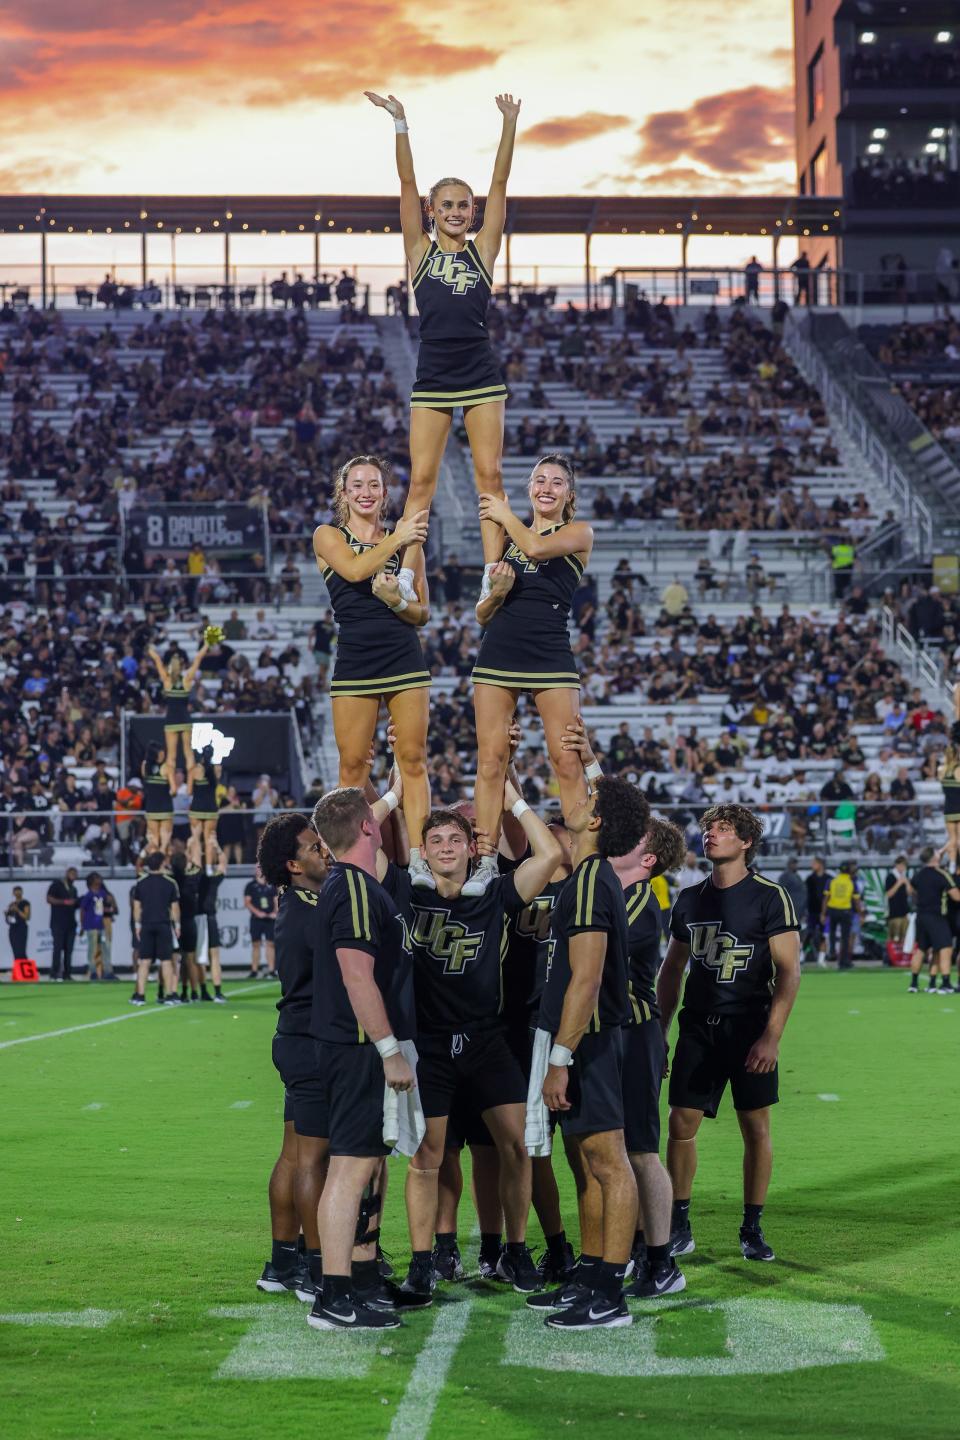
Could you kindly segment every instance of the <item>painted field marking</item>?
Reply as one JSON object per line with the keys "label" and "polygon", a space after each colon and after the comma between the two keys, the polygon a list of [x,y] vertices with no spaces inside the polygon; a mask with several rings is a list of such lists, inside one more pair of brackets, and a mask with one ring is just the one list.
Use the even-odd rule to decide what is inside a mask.
{"label": "painted field marking", "polygon": [[106,1107],[100,1102],[92,1102],[80,1108],[84,1111],[90,1111],[94,1112],[99,1111]]}
{"label": "painted field marking", "polygon": [[214,1379],[270,1380],[277,1379],[360,1379],[367,1375],[378,1352],[378,1344],[388,1332],[372,1331],[364,1335],[316,1331],[307,1326],[305,1305],[250,1304],[212,1308],[208,1313],[213,1318],[250,1321],[249,1328],[215,1373]]}
{"label": "painted field marking", "polygon": [[862,1307],[817,1303],[799,1303],[747,1298],[703,1305],[696,1301],[661,1302],[660,1309],[692,1307],[724,1315],[727,1332],[724,1356],[660,1357],[657,1353],[656,1315],[635,1313],[631,1328],[594,1334],[575,1332],[561,1335],[546,1328],[541,1318],[524,1306],[514,1315],[508,1330],[501,1364],[546,1370],[589,1373],[615,1377],[709,1377],[779,1373],[812,1367],[882,1361],[886,1355]]}
{"label": "painted field marking", "polygon": [[839,1094],[829,1093],[821,1093],[816,1097],[823,1102],[838,1102],[840,1098]]}
{"label": "painted field marking", "polygon": [[[0,1051],[15,1046],[51,1038],[57,1038],[87,1030],[160,1013],[167,1013],[182,1007],[166,1006],[139,1008],[122,1014],[105,1018],[100,1020],[58,1030],[31,1035],[0,1042]],[[263,992],[259,985],[249,985],[230,992],[230,998],[253,991]]]}
{"label": "painted field marking", "polygon": [[421,1440],[428,1435],[433,1414],[456,1351],[463,1339],[474,1298],[468,1294],[461,1299],[448,1302],[438,1309],[430,1334],[418,1356],[403,1396],[393,1418],[386,1440]]}
{"label": "painted field marking", "polygon": [[45,1312],[24,1312],[0,1314],[0,1324],[6,1324],[22,1326],[41,1326],[90,1329],[102,1328],[121,1316],[122,1312],[115,1310],[86,1309],[77,1311]]}
{"label": "painted field marking", "polygon": [[250,1100],[239,1100],[232,1103],[229,1108],[233,1110],[243,1110],[251,1107],[254,1102]]}

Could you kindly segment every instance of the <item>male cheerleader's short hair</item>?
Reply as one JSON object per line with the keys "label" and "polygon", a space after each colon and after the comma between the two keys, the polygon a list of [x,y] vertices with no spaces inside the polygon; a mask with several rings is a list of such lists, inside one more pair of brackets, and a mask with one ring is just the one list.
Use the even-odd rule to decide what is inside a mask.
{"label": "male cheerleader's short hair", "polygon": [[295,812],[287,812],[270,819],[261,832],[257,848],[257,863],[267,883],[278,888],[296,883],[296,877],[289,871],[289,862],[297,860],[300,837],[305,830],[312,830],[311,822],[305,815]]}
{"label": "male cheerleader's short hair", "polygon": [[424,823],[422,832],[424,837],[432,830],[448,825],[454,825],[462,831],[468,843],[472,843],[474,838],[472,826],[465,815],[456,810],[450,809],[436,809],[431,811]]}
{"label": "male cheerleader's short hair", "polygon": [[763,829],[760,819],[745,806],[732,804],[719,804],[708,808],[700,818],[699,827],[702,834],[714,821],[731,824],[739,839],[751,841],[744,858],[747,864],[752,864],[763,836]]}
{"label": "male cheerleader's short hair", "polygon": [[566,476],[569,488],[569,494],[562,513],[562,521],[568,521],[574,517],[576,510],[576,472],[574,462],[565,454],[558,452],[550,452],[538,458],[531,472],[530,481],[531,485],[534,476],[541,465],[552,464],[563,470]]}
{"label": "male cheerleader's short hair", "polygon": [[362,790],[356,787],[343,787],[326,793],[316,804],[312,818],[312,823],[326,846],[335,857],[352,846],[359,837],[364,821],[372,820],[371,807]]}
{"label": "male cheerleader's short hair", "polygon": [[639,788],[621,777],[603,777],[597,782],[595,812],[601,821],[597,837],[599,853],[606,858],[623,856],[635,848],[646,833],[650,822],[650,807],[647,798]]}
{"label": "male cheerleader's short hair", "polygon": [[685,837],[679,827],[661,816],[652,816],[643,841],[645,850],[657,857],[657,863],[651,872],[652,876],[674,873],[681,868],[686,851]]}
{"label": "male cheerleader's short hair", "polygon": [[353,456],[341,465],[335,476],[332,505],[338,524],[345,525],[349,515],[349,507],[345,494],[346,483],[352,469],[362,465],[372,466],[378,470],[383,487],[384,497],[377,519],[381,524],[385,521],[389,505],[389,489],[392,478],[392,472],[389,462],[383,457],[371,454]]}

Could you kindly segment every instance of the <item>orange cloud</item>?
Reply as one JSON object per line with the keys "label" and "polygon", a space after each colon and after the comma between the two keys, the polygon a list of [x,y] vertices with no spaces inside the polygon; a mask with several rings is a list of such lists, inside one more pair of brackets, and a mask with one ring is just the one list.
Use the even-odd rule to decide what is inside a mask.
{"label": "orange cloud", "polygon": [[630,116],[606,114],[594,110],[570,117],[558,117],[541,122],[524,131],[522,135],[523,144],[555,148],[563,147],[596,137],[629,124]]}
{"label": "orange cloud", "polygon": [[685,111],[666,111],[651,114],[640,129],[641,146],[634,159],[637,165],[674,165],[682,158],[703,164],[712,170],[726,175],[763,170],[765,166],[785,159],[793,136],[794,118],[793,101],[791,95],[762,86],[748,87],[701,98]]}

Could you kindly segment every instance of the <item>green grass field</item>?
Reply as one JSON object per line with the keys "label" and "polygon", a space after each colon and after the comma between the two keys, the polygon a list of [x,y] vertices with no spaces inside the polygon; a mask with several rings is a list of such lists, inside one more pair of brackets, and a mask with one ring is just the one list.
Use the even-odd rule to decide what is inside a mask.
{"label": "green grass field", "polygon": [[[270,1249],[265,1183],[279,1143],[282,1093],[269,1059],[275,990],[239,985],[229,1006],[131,1012],[127,987],[4,986],[0,993],[0,1079],[4,1104],[0,1191],[3,1259],[0,1292],[0,1429],[19,1440],[168,1435],[255,1440],[272,1431],[288,1440],[477,1435],[535,1437],[597,1430],[690,1437],[956,1437],[960,1431],[960,1245],[957,1241],[960,997],[908,997],[903,972],[806,975],[781,1060],[781,1104],[775,1117],[775,1176],[764,1224],[780,1258],[771,1266],[749,1265],[739,1258],[739,1139],[732,1109],[704,1129],[692,1217],[699,1250],[684,1262],[689,1288],[674,1306],[637,1306],[631,1329],[584,1337],[552,1335],[512,1292],[478,1285],[448,1286],[434,1307],[379,1338],[327,1335],[306,1327],[306,1308],[292,1298],[260,1296],[253,1284]],[[400,1167],[394,1163],[383,1242],[401,1264],[407,1259]],[[561,1156],[556,1166],[574,1231],[572,1188]],[[47,1034],[128,1013],[125,1020],[56,1036]],[[460,1236],[473,1225],[465,1203]]]}

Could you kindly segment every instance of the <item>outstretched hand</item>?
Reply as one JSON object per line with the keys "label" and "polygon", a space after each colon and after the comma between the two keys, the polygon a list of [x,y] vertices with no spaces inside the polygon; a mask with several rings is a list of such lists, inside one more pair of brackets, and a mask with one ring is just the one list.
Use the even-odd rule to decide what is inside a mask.
{"label": "outstretched hand", "polygon": [[515,122],[517,120],[521,106],[521,101],[518,99],[514,102],[513,95],[506,93],[496,96],[496,103],[498,108],[506,120]]}
{"label": "outstretched hand", "polygon": [[579,754],[585,767],[594,762],[596,758],[584,725],[582,716],[578,715],[575,720],[567,724],[561,737],[561,748],[566,751],[573,751]]}
{"label": "outstretched hand", "polygon": [[380,95],[375,92],[367,90],[362,93],[377,107],[386,109],[393,119],[401,119],[405,118],[404,106],[392,93],[386,97]]}

